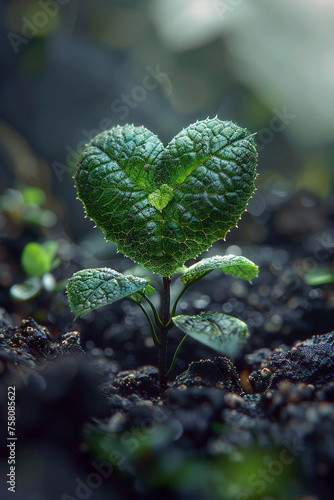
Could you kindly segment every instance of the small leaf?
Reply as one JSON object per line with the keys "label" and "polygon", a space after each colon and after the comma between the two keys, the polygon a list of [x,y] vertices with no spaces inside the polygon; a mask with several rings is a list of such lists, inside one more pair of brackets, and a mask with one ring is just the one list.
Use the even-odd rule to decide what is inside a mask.
{"label": "small leaf", "polygon": [[[149,284],[146,286],[141,291],[141,292],[148,296],[149,296],[155,293],[156,292],[155,288]],[[141,302],[143,298],[143,296],[138,292],[135,293],[130,296],[138,302]]]}
{"label": "small leaf", "polygon": [[26,245],[23,250],[21,258],[21,263],[22,267],[27,274],[31,276],[37,276],[39,277],[50,270],[51,266],[51,260],[47,250],[41,245],[35,242],[31,242]]}
{"label": "small leaf", "polygon": [[175,272],[175,274],[184,274],[188,269],[189,268],[185,265],[181,265],[183,266],[178,267]]}
{"label": "small leaf", "polygon": [[187,272],[180,278],[180,281],[185,284],[189,285],[199,280],[214,270],[218,269],[222,270],[225,274],[229,274],[236,277],[250,281],[252,279],[258,275],[258,267],[253,262],[242,256],[227,255],[225,256],[216,256],[204,259],[188,268]]}
{"label": "small leaf", "polygon": [[150,296],[148,295],[150,295],[154,294],[156,291],[156,289],[149,284],[142,290],[146,295]]}
{"label": "small leaf", "polygon": [[54,291],[54,290],[56,286],[56,281],[54,277],[51,273],[45,273],[42,278],[42,280],[41,278],[42,284],[45,290],[50,292]]}
{"label": "small leaf", "polygon": [[25,301],[30,299],[36,296],[42,289],[42,284],[40,279],[36,277],[31,277],[33,278],[29,278],[22,283],[17,284],[13,285],[10,289],[10,296],[19,301]]}
{"label": "small leaf", "polygon": [[68,280],[67,291],[71,309],[76,317],[81,316],[88,312],[114,302],[130,295],[144,288],[148,283],[146,280],[132,276],[126,276],[111,269],[107,268],[100,268],[96,269],[88,269],[77,272]]}
{"label": "small leaf", "polygon": [[58,249],[58,243],[55,241],[46,241],[41,245],[47,254],[50,261],[50,267],[51,265],[51,264],[54,259]]}
{"label": "small leaf", "polygon": [[176,326],[191,337],[214,349],[228,358],[233,359],[238,353],[247,339],[248,334],[247,325],[238,319],[218,312],[205,312],[195,316],[188,316],[182,315],[174,317],[173,321]]}
{"label": "small leaf", "polygon": [[148,196],[149,203],[154,207],[161,212],[166,206],[172,197],[173,193],[173,189],[169,186],[165,184],[162,184],[159,189],[158,189],[152,193]]}
{"label": "small leaf", "polygon": [[55,225],[57,221],[57,217],[55,213],[50,210],[41,208],[37,206],[31,205],[27,205],[22,214],[22,219],[27,222],[33,224],[39,225],[43,227],[49,228]]}
{"label": "small leaf", "polygon": [[61,259],[57,258],[53,260],[50,267],[50,271],[56,269],[61,263]]}
{"label": "small leaf", "polygon": [[305,281],[308,285],[313,286],[332,283],[334,282],[334,272],[329,268],[324,268],[322,269],[316,269],[308,272],[305,276]]}
{"label": "small leaf", "polygon": [[44,191],[39,188],[35,187],[26,187],[22,189],[22,194],[24,202],[27,205],[34,205],[39,206],[43,205],[46,201],[46,196],[44,192]]}

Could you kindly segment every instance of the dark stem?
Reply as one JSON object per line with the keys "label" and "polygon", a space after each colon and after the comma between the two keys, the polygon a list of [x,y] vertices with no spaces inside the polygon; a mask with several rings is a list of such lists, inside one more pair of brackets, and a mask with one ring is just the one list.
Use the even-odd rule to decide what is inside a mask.
{"label": "dark stem", "polygon": [[161,397],[167,389],[166,369],[167,355],[168,329],[167,324],[169,323],[170,315],[170,289],[171,277],[163,277],[163,287],[161,305],[161,320],[163,325],[160,329],[160,340],[161,344],[159,347],[159,373],[160,393]]}

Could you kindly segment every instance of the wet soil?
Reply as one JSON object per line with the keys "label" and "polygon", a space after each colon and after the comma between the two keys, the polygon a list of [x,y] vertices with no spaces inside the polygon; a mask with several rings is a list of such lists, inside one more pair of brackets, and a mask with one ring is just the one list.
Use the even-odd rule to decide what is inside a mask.
{"label": "wet soil", "polygon": [[[334,332],[297,343],[291,348],[283,344],[274,350],[261,348],[247,355],[244,361],[250,374],[248,380],[242,379],[231,361],[221,356],[192,362],[187,370],[171,381],[163,398],[159,396],[158,372],[154,366],[147,365],[135,370],[123,370],[98,347],[86,352],[81,348],[79,332],[68,332],[58,341],[54,341],[46,328],[29,319],[23,321],[19,328],[11,326],[3,313],[2,318],[0,359],[2,387],[15,386],[17,423],[17,498],[69,499],[76,498],[195,498],[222,498],[332,499],[334,469]],[[1,390],[1,408],[6,408],[7,391]],[[6,467],[6,449],[2,448],[2,469]],[[7,428],[2,424],[1,435],[6,436]],[[3,499],[8,497],[2,484]]]}

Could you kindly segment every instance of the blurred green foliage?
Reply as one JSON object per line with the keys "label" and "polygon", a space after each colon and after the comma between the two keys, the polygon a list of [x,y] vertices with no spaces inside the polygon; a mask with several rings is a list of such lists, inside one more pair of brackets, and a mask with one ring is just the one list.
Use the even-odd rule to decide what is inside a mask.
{"label": "blurred green foliage", "polygon": [[58,245],[56,241],[48,241],[41,244],[33,242],[28,243],[24,248],[21,257],[21,264],[22,268],[29,277],[22,283],[18,283],[13,285],[10,290],[10,295],[16,300],[21,301],[25,301],[35,297],[44,290],[55,293],[65,288],[66,280],[57,283],[51,272],[54,269],[60,265],[61,261],[59,258],[55,258],[57,253]]}
{"label": "blurred green foliage", "polygon": [[110,420],[109,425],[100,425],[100,429],[90,426],[87,430],[87,440],[91,453],[100,459],[107,460],[116,470],[117,474],[130,481],[135,480],[142,491],[168,491],[171,497],[176,494],[188,495],[192,498],[209,498],[213,500],[259,500],[265,497],[289,500],[295,499],[303,490],[301,482],[296,480],[299,467],[298,459],[290,459],[289,464],[281,462],[282,449],[273,444],[265,453],[261,447],[255,444],[238,449],[234,445],[224,441],[224,435],[228,436],[231,432],[231,428],[224,424],[214,423],[217,433],[216,443],[217,451],[211,455],[201,457],[190,452],[183,451],[173,444],[180,431],[173,419],[161,424],[152,423],[150,427],[133,427],[122,433],[112,431],[116,418]]}
{"label": "blurred green foliage", "polygon": [[55,225],[57,218],[56,214],[51,210],[42,207],[46,201],[46,197],[44,191],[36,187],[22,186],[18,189],[6,189],[0,197],[0,214],[6,215],[10,221],[16,224],[30,224],[49,228]]}
{"label": "blurred green foliage", "polygon": [[40,244],[32,242],[27,244],[24,248],[21,258],[21,264],[24,271],[30,276],[35,276],[40,277],[50,270],[61,262],[59,260],[54,263],[54,258],[56,254],[58,246],[56,242],[51,241]]}
{"label": "blurred green foliage", "polygon": [[329,267],[321,267],[323,268],[316,269],[308,272],[305,276],[305,281],[308,285],[315,286],[333,283],[334,281],[334,272],[333,268]]}

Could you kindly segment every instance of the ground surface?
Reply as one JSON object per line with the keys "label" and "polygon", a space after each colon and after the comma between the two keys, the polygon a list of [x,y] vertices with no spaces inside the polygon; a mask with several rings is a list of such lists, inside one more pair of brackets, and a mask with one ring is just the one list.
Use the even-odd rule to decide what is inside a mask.
{"label": "ground surface", "polygon": [[[261,500],[332,500],[334,469],[334,336],[332,315],[334,292],[333,284],[311,285],[306,282],[307,271],[330,267],[334,250],[333,208],[329,203],[325,206],[307,192],[281,198],[269,193],[262,211],[255,206],[243,217],[232,249],[218,242],[210,251],[211,255],[240,250],[260,266],[260,274],[251,284],[214,272],[188,291],[180,300],[178,314],[197,314],[202,310],[218,311],[238,317],[247,323],[251,336],[234,364],[189,338],[181,350],[168,389],[163,398],[159,397],[156,350],[150,338],[145,319],[133,304],[123,301],[112,307],[96,311],[74,322],[64,292],[53,295],[45,291],[32,300],[20,303],[12,300],[9,293],[10,285],[23,279],[19,266],[20,253],[27,242],[38,239],[35,229],[24,228],[19,238],[6,238],[0,242],[1,266],[0,285],[0,357],[1,443],[7,442],[8,387],[15,387],[16,419],[16,498],[20,500],[128,499]],[[71,249],[72,257],[53,272],[57,282],[83,267],[93,267],[82,250],[74,245]],[[2,445],[0,469],[3,478],[8,474],[10,448]],[[95,267],[111,266],[123,273],[130,262],[116,259],[111,263],[102,259]],[[169,344],[171,357],[180,339],[180,333],[172,329]],[[3,481],[0,486],[1,499],[14,498]],[[176,296],[180,286],[177,278],[172,281],[172,296]],[[249,230],[254,243],[249,244]]]}
{"label": "ground surface", "polygon": [[[48,331],[31,320],[25,320],[20,327],[12,327],[3,319],[1,333],[1,403],[4,419],[8,392],[3,388],[15,386],[17,425],[16,462],[17,498],[33,499],[112,498],[276,498],[309,498],[329,499],[333,488],[334,436],[334,332],[297,343],[292,349],[283,345],[273,351],[261,348],[246,356],[251,390],[244,379],[246,394],[233,364],[226,358],[218,357],[191,363],[188,369],[171,383],[163,398],[159,398],[158,375],[155,367],[147,365],[136,370],[120,371],[118,365],[97,348],[86,354],[80,347],[80,337],[77,332],[65,334],[59,342],[53,342]],[[2,473],[6,468],[7,449],[2,448]],[[2,484],[2,498],[7,498],[6,486]],[[7,435],[7,427],[2,426],[2,440]]]}

